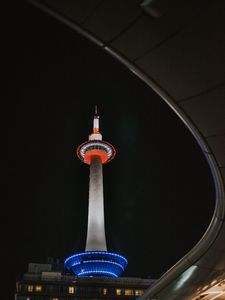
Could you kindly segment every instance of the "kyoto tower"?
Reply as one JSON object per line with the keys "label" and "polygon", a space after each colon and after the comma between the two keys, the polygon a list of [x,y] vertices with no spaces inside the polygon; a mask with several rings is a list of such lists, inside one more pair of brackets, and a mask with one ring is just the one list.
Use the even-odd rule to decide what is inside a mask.
{"label": "kyoto tower", "polygon": [[89,139],[78,147],[77,152],[77,156],[81,161],[90,166],[89,189],[88,216],[88,223],[86,243],[85,252],[75,254],[67,258],[64,263],[67,269],[72,271],[77,276],[109,277],[119,277],[127,265],[127,259],[121,255],[116,253],[108,252],[107,248],[105,232],[104,215],[103,179],[102,165],[111,161],[115,156],[116,152],[114,147],[109,143],[102,140],[102,136],[99,130],[99,116],[97,110],[97,106],[95,106],[95,113],[93,123],[93,132],[89,135]]}

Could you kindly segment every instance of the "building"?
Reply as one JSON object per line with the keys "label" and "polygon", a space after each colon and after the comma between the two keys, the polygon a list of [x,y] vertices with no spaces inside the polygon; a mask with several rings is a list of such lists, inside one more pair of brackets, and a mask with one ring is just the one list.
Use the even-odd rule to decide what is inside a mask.
{"label": "building", "polygon": [[111,278],[109,277],[81,277],[75,276],[68,272],[66,274],[62,264],[56,263],[52,263],[40,264],[30,263],[28,267],[28,272],[24,274],[23,278],[17,282],[16,286],[17,292],[15,296],[15,300],[71,300],[80,299],[78,300],[87,299],[134,299],[137,297],[142,295],[145,289],[146,289],[154,283],[154,279],[146,279],[130,277]]}

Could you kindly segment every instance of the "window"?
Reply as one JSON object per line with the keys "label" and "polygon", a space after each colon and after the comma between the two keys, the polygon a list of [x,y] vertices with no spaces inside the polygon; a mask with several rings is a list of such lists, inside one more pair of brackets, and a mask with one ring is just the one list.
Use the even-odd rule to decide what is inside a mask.
{"label": "window", "polygon": [[102,291],[103,295],[107,295],[108,291],[106,288],[102,288],[104,289]]}
{"label": "window", "polygon": [[120,289],[116,289],[116,295],[122,295],[122,290]]}
{"label": "window", "polygon": [[125,289],[125,295],[128,296],[134,295],[134,293],[132,289]]}
{"label": "window", "polygon": [[135,290],[135,296],[141,296],[143,294],[143,290]]}
{"label": "window", "polygon": [[35,287],[35,291],[37,292],[41,292],[42,290],[42,286],[38,285],[36,286]]}
{"label": "window", "polygon": [[70,294],[74,294],[74,288],[75,287],[71,286],[69,288],[68,286],[68,291]]}
{"label": "window", "polygon": [[30,292],[33,292],[33,285],[28,285],[27,289],[29,293]]}

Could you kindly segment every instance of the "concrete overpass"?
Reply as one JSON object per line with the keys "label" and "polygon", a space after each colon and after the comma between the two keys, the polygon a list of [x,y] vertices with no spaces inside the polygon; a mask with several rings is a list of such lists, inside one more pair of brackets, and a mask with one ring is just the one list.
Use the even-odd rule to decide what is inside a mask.
{"label": "concrete overpass", "polygon": [[219,299],[225,299],[225,197],[224,193],[225,175],[225,0],[191,0],[187,1],[175,0],[80,0],[73,1],[66,0],[26,0],[66,24],[92,41],[119,60],[156,92],[173,110],[178,115],[194,136],[208,161],[214,180],[216,194],[214,215],[207,231],[197,245],[159,279],[154,286],[147,290],[141,299],[178,300]]}

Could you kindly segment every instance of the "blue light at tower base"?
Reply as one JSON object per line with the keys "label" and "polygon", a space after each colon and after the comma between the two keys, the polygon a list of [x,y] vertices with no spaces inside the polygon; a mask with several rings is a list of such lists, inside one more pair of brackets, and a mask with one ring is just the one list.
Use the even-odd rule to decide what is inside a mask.
{"label": "blue light at tower base", "polygon": [[115,277],[113,278],[119,277],[126,267],[128,263],[127,259],[121,255],[105,251],[89,251],[91,252],[86,252],[75,254],[67,258],[64,262],[65,267],[79,277],[81,276],[104,277]]}

